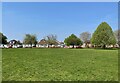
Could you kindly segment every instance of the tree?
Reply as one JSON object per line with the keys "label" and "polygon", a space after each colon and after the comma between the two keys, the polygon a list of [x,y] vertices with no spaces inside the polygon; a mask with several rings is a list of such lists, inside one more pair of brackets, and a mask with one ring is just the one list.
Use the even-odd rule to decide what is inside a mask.
{"label": "tree", "polygon": [[116,39],[119,46],[120,46],[120,29],[116,30],[115,29],[114,34]]}
{"label": "tree", "polygon": [[18,45],[22,45],[22,44],[18,39],[17,43]]}
{"label": "tree", "polygon": [[105,22],[102,22],[97,28],[95,32],[93,34],[91,40],[92,44],[97,46],[101,46],[102,48],[106,48],[106,45],[115,45],[116,44],[116,40],[111,27]]}
{"label": "tree", "polygon": [[85,44],[85,47],[87,45],[87,41],[89,41],[91,37],[91,34],[88,32],[84,32],[80,34],[80,37]]}
{"label": "tree", "polygon": [[7,37],[4,35],[2,35],[4,34],[0,32],[0,44],[7,44]]}
{"label": "tree", "polygon": [[49,48],[49,45],[56,45],[57,43],[57,36],[53,34],[49,34],[51,35],[48,35],[44,38],[46,41],[48,45]]}
{"label": "tree", "polygon": [[66,37],[64,41],[67,46],[72,45],[74,49],[74,45],[82,45],[82,42],[76,35],[72,34],[68,37],[67,38]]}
{"label": "tree", "polygon": [[28,34],[26,34],[23,42],[25,44],[32,44],[30,45],[34,44],[37,44],[37,39],[36,35]]}

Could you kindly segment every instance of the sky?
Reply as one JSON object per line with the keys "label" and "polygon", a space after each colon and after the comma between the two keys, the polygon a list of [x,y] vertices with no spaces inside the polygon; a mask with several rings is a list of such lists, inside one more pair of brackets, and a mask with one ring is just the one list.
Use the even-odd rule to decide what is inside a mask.
{"label": "sky", "polygon": [[85,31],[92,33],[96,30],[97,26],[102,22],[106,22],[112,27],[113,31],[118,29],[118,3],[116,2],[3,2],[2,5],[2,31],[0,31],[1,32],[8,37],[8,41],[14,39],[18,40],[23,41],[25,34],[36,34],[37,36],[38,41],[39,41],[46,36],[50,34],[54,34],[57,35],[57,39],[60,41],[64,41],[65,38],[72,34],[74,34],[79,37],[82,32],[87,32]]}

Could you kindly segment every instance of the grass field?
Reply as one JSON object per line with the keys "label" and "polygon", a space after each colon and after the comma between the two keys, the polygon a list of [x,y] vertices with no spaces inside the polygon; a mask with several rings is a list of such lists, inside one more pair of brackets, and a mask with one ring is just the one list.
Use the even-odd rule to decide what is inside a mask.
{"label": "grass field", "polygon": [[107,80],[112,81],[117,81],[118,79],[118,51],[116,50],[104,50],[86,49],[47,49],[29,48],[25,49],[21,48],[22,49],[3,49],[2,52],[3,53],[2,60],[2,69],[3,69],[2,73],[3,77],[2,76],[3,81],[8,81],[12,80],[19,81],[30,81],[28,80],[37,81],[45,81],[58,80],[71,81],[69,80],[75,81],[79,81],[77,80],[83,81],[87,80],[88,81],[103,81]]}

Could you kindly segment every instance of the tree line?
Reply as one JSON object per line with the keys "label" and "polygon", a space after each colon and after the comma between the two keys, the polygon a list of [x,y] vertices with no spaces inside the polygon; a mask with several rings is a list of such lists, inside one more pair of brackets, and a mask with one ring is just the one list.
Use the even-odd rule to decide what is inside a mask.
{"label": "tree line", "polygon": [[[120,45],[120,31],[119,29],[113,32],[111,26],[105,22],[102,22],[96,29],[92,35],[90,35],[92,34],[88,32],[84,32],[80,34],[80,37],[75,36],[77,35],[72,34],[66,38],[65,37],[64,43],[68,46],[72,45],[74,49],[75,44],[76,45],[81,46],[84,42],[86,46],[88,40],[89,41],[90,41],[92,45],[94,45],[96,47],[106,48],[106,45],[113,45],[117,44]],[[39,43],[37,41],[37,36],[33,34],[25,34],[24,41],[23,39],[23,44],[35,44]],[[51,34],[44,37],[44,38],[46,41],[48,45],[53,45],[57,44],[57,36],[53,34]],[[7,38],[4,34],[3,36],[3,33],[0,33],[0,43],[3,44],[7,44]]]}

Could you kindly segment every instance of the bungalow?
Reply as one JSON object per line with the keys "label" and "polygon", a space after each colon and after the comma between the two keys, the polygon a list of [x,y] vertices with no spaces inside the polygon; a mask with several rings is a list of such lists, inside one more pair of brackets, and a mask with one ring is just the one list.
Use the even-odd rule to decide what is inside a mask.
{"label": "bungalow", "polygon": [[36,45],[36,47],[42,47],[43,48],[48,47],[47,41],[45,39],[41,39],[43,40],[39,40],[41,41],[37,43],[39,44]]}
{"label": "bungalow", "polygon": [[57,47],[64,48],[65,47],[65,43],[63,42],[59,42],[58,40],[58,44]]}
{"label": "bungalow", "polygon": [[9,48],[17,48],[16,43],[17,45],[17,40],[10,40],[8,43]]}
{"label": "bungalow", "polygon": [[36,45],[36,47],[46,48],[50,47],[51,48],[57,47],[58,48],[63,48],[65,46],[64,42],[62,42],[56,41],[55,44],[49,45],[48,44],[46,40],[45,39],[41,39],[43,40],[39,40],[41,41],[37,43],[39,44]]}
{"label": "bungalow", "polygon": [[85,41],[81,47],[85,48],[85,47],[89,48],[93,46],[92,45],[90,41],[91,40],[86,40],[88,41]]}
{"label": "bungalow", "polygon": [[22,43],[20,43],[20,41],[15,40],[11,40],[8,42],[9,46],[10,47],[14,48],[18,48],[22,47]]}
{"label": "bungalow", "polygon": [[9,45],[13,45],[17,44],[17,41],[15,40],[11,40],[7,43],[9,43]]}

